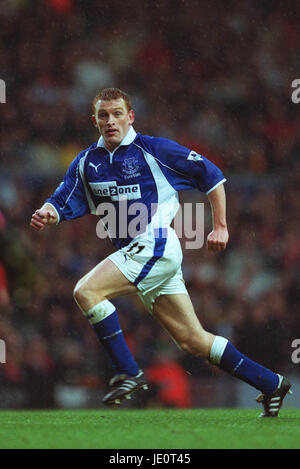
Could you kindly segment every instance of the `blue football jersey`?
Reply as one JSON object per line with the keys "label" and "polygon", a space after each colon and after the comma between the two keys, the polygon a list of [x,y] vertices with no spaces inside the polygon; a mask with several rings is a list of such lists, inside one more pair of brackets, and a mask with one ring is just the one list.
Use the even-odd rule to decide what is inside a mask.
{"label": "blue football jersey", "polygon": [[58,216],[58,222],[77,218],[89,213],[97,215],[104,219],[104,213],[100,210],[104,203],[112,204],[116,214],[116,230],[112,233],[108,227],[109,236],[116,247],[120,248],[128,244],[133,239],[128,234],[120,233],[121,213],[126,203],[126,223],[129,224],[136,216],[139,210],[139,219],[143,221],[145,231],[150,232],[155,228],[159,228],[170,225],[179,207],[178,191],[192,189],[198,189],[207,194],[226,180],[220,169],[205,157],[169,139],[147,136],[137,133],[130,127],[129,131],[120,144],[113,152],[109,152],[105,147],[102,137],[87,149],[79,153],[70,166],[63,180],[54,193],[46,202],[53,204]]}

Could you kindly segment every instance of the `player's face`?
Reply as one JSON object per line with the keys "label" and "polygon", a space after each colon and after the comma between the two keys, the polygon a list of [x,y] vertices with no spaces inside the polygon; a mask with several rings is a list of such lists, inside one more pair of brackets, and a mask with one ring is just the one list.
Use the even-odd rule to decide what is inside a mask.
{"label": "player's face", "polygon": [[104,140],[105,146],[109,151],[113,151],[121,142],[127,133],[134,120],[134,111],[132,110],[128,111],[123,98],[119,98],[110,101],[98,100],[95,106],[95,112],[92,117],[94,124],[98,129]]}

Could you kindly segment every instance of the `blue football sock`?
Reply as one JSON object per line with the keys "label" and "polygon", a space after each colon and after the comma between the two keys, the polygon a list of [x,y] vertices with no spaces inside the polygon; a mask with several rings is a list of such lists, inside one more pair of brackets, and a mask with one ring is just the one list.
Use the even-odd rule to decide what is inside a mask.
{"label": "blue football sock", "polygon": [[210,352],[210,361],[229,373],[246,382],[267,395],[272,393],[277,387],[279,382],[279,378],[277,374],[253,361],[241,353],[226,339],[220,336],[216,336]]}
{"label": "blue football sock", "polygon": [[117,313],[115,310],[114,312],[96,324],[92,325],[93,328],[99,340],[104,347],[111,360],[114,371],[118,374],[122,374],[124,373],[130,376],[136,376],[139,372],[139,368],[132,355],[128,347],[121,329]]}

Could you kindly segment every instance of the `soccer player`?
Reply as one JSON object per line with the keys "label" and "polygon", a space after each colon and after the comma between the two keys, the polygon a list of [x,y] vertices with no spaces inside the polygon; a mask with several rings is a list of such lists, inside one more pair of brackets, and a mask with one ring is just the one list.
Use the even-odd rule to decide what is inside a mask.
{"label": "soccer player", "polygon": [[[97,265],[78,282],[74,290],[74,298],[110,357],[115,374],[110,381],[111,390],[103,397],[103,402],[108,405],[119,404],[137,390],[147,387],[145,375],[139,368],[126,344],[118,319],[117,311],[110,300],[116,297],[137,292],[148,310],[168,332],[178,346],[184,351],[210,362],[261,391],[258,401],[262,402],[264,409],[262,417],[276,417],[284,399],[291,386],[286,378],[254,362],[242,354],[227,339],[204,330],[199,321],[184,283],[181,269],[182,251],[178,238],[170,225],[179,207],[178,191],[196,188],[207,194],[211,207],[213,227],[207,238],[207,250],[218,252],[225,249],[229,238],[226,221],[226,203],[224,187],[225,178],[220,169],[203,156],[169,139],[147,136],[136,133],[132,125],[135,117],[129,96],[119,89],[107,88],[98,93],[93,100],[92,120],[100,135],[99,140],[78,154],[71,164],[63,180],[54,193],[32,216],[30,226],[41,231],[46,225],[54,225],[92,213],[101,217],[117,250]],[[113,208],[116,216],[113,224],[105,217],[101,207]],[[134,225],[137,211],[138,203],[140,230],[128,229]],[[124,231],[124,219],[128,230]]]}

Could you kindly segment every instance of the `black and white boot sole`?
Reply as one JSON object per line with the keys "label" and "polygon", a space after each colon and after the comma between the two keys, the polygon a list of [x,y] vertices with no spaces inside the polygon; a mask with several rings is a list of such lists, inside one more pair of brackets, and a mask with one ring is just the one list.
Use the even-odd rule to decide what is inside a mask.
{"label": "black and white boot sole", "polygon": [[138,373],[140,374],[134,377],[122,376],[123,379],[115,379],[111,380],[110,384],[113,388],[110,392],[106,394],[102,400],[104,404],[109,406],[120,405],[124,399],[131,400],[131,395],[137,391],[142,390],[148,390],[148,385],[145,378],[144,373]]}
{"label": "black and white boot sole", "polygon": [[280,375],[279,375],[279,383],[277,389],[271,394],[266,396],[265,394],[260,394],[256,399],[257,403],[262,403],[264,410],[259,417],[263,418],[268,417],[277,417],[283,402],[283,400],[288,393],[292,394],[290,382],[287,379]]}

